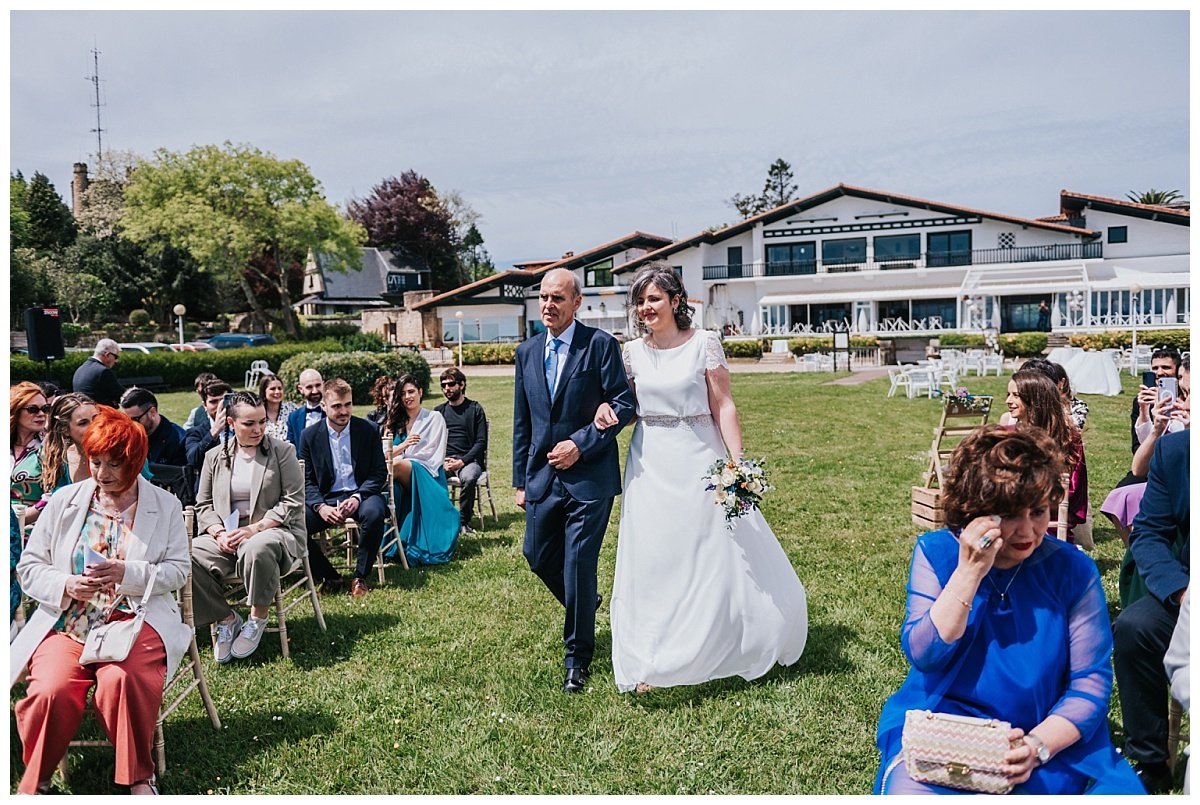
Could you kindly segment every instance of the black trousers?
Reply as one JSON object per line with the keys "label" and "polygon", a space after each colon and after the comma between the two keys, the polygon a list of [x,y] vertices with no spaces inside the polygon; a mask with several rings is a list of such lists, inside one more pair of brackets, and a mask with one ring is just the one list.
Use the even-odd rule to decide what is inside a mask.
{"label": "black trousers", "polygon": [[[372,495],[362,500],[352,518],[359,524],[360,536],[354,578],[365,579],[372,570],[382,540],[386,514],[386,505],[382,496]],[[311,507],[305,506],[310,563],[315,577],[321,580],[338,579],[340,575],[330,562],[313,536],[330,527]],[[353,493],[347,492],[326,497],[326,502],[335,506]]]}
{"label": "black trousers", "polygon": [[478,462],[472,462],[465,465],[455,473],[461,483],[459,493],[460,525],[465,526],[469,525],[472,517],[476,498],[478,481],[484,470]]}
{"label": "black trousers", "polygon": [[1145,764],[1168,761],[1167,732],[1169,701],[1169,680],[1164,668],[1163,659],[1169,645],[1178,615],[1178,609],[1169,608],[1152,595],[1145,595],[1126,608],[1115,621],[1113,662],[1126,735],[1125,756]]}

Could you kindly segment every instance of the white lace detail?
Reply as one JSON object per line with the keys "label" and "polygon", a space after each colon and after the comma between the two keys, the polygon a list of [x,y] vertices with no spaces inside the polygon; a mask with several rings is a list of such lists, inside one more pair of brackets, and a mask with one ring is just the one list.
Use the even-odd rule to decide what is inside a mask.
{"label": "white lace detail", "polygon": [[728,363],[722,346],[718,336],[715,332],[709,331],[702,331],[703,336],[706,338],[705,349],[705,370],[713,370],[719,368],[728,368]]}
{"label": "white lace detail", "polygon": [[676,428],[713,426],[714,422],[710,413],[685,416],[657,415],[649,415],[641,417],[640,421],[649,427]]}
{"label": "white lace detail", "polygon": [[625,370],[628,379],[633,380],[635,376],[632,365],[630,352],[631,346],[633,342],[627,341],[622,346],[622,357]]}

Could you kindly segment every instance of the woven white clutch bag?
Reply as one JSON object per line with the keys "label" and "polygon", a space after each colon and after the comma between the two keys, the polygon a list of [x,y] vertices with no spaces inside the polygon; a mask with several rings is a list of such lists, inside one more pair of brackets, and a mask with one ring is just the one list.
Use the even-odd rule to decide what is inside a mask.
{"label": "woven white clutch bag", "polygon": [[928,710],[908,710],[906,714],[902,737],[902,751],[908,773],[912,780],[953,788],[995,794],[1007,794],[1013,787],[1001,771],[1005,755],[1013,746],[1008,737],[1011,727],[1008,722],[932,712]]}

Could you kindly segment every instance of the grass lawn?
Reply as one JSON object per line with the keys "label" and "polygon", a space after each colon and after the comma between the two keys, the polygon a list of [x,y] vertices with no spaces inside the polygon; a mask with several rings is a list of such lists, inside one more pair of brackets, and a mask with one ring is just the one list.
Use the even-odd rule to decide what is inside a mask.
{"label": "grass lawn", "polygon": [[[830,386],[824,374],[734,374],[733,383],[750,455],[768,457],[776,486],[763,509],[809,593],[809,645],[797,664],[750,683],[735,679],[642,695],[618,694],[612,680],[607,602],[615,559],[617,508],[601,555],[599,583],[607,601],[598,614],[596,659],[588,693],[569,697],[562,693],[562,611],[522,558],[523,517],[511,497],[511,378],[479,378],[470,382],[470,396],[482,402],[491,417],[491,474],[500,523],[461,541],[458,558],[447,566],[410,570],[388,567],[388,583],[357,604],[345,595],[322,599],[329,631],[321,634],[310,611],[296,609],[290,622],[292,660],[282,660],[275,635],[267,635],[255,657],[219,668],[211,659],[206,629],[200,638],[208,680],[225,729],[215,736],[196,696],[165,725],[169,774],[161,781],[164,794],[324,793],[857,794],[869,792],[878,761],[873,738],[882,703],[900,684],[908,668],[897,641],[915,527],[909,521],[910,485],[919,482],[940,407],[928,399],[885,398],[887,378],[855,386]],[[1093,509],[1128,469],[1131,378],[1125,377],[1125,394],[1114,398],[1087,396],[1091,414],[1085,435]],[[72,750],[72,774],[62,791],[111,794],[111,749]],[[1097,516],[1097,560],[1113,603],[1122,547],[1102,514]],[[182,392],[160,397],[163,412],[182,423],[197,397]],[[996,394],[1002,403],[1007,378],[966,379],[972,392]],[[22,764],[15,725],[11,728],[10,783],[14,790]],[[679,467],[680,483],[699,483],[700,467]]]}

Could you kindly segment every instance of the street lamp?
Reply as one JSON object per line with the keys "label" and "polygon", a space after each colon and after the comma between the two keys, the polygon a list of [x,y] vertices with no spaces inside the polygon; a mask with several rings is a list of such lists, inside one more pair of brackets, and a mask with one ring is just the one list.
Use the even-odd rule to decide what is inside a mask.
{"label": "street lamp", "polygon": [[1136,366],[1137,368],[1137,327],[1138,313],[1140,310],[1140,295],[1143,289],[1141,285],[1134,285],[1130,289],[1132,345],[1130,359],[1130,368],[1131,376],[1137,377]]}
{"label": "street lamp", "polygon": [[457,319],[458,333],[458,368],[461,370],[463,363],[463,321],[464,315],[463,311],[460,310],[455,312],[455,318]]}
{"label": "street lamp", "polygon": [[173,312],[177,316],[179,335],[179,344],[181,348],[184,343],[184,318],[183,318],[187,311],[186,307],[182,303],[174,305]]}

